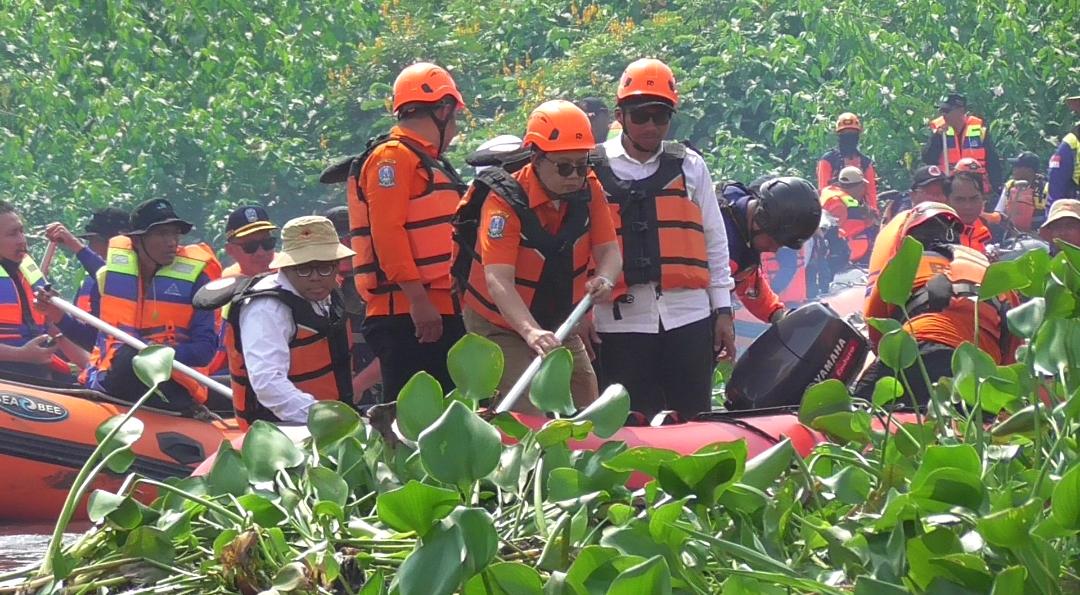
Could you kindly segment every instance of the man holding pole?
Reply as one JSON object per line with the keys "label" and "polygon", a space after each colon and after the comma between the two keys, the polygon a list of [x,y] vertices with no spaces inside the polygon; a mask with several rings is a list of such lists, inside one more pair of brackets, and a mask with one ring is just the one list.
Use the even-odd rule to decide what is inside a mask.
{"label": "man holding pole", "polygon": [[946,176],[951,175],[957,163],[964,158],[969,157],[978,161],[988,174],[983,183],[983,193],[987,195],[1002,184],[1000,164],[987,127],[982,119],[967,113],[967,99],[962,95],[953,93],[946,96],[939,105],[939,116],[930,123],[931,135],[922,151],[922,161],[927,165],[937,165],[943,170]]}
{"label": "man holding pole", "polygon": [[[583,408],[598,397],[598,383],[582,337],[573,334],[561,343],[554,332],[587,294],[599,301],[608,301],[623,266],[612,220],[600,185],[588,165],[589,152],[596,145],[586,113],[568,101],[556,100],[541,104],[529,117],[523,145],[533,151],[529,163],[512,175],[496,167],[482,172],[467,193],[458,212],[458,220],[464,219],[470,206],[479,211],[475,245],[459,247],[470,266],[464,294],[464,321],[467,329],[499,344],[506,360],[500,390],[504,396],[534,358],[565,344],[575,359],[570,389],[576,406]],[[532,410],[525,402],[519,401],[513,409]],[[590,262],[595,264],[595,276],[588,277]]]}
{"label": "man holding pole", "polygon": [[[150,344],[163,344],[175,348],[175,360],[193,367],[206,366],[217,348],[214,312],[196,310],[192,305],[192,297],[205,283],[220,276],[221,267],[210,248],[204,244],[180,245],[179,238],[193,229],[193,224],[178,217],[168,200],[155,199],[140,204],[131,214],[129,231],[109,241],[105,267],[97,273],[101,297],[101,320]],[[123,400],[134,401],[146,391],[145,385],[135,376],[131,362],[137,351],[113,336],[103,334],[99,338],[89,366],[79,379],[88,387],[108,393]],[[186,377],[176,375],[158,388],[168,401],[156,396],[149,401],[151,406],[187,413],[197,403],[205,402],[207,393]]]}

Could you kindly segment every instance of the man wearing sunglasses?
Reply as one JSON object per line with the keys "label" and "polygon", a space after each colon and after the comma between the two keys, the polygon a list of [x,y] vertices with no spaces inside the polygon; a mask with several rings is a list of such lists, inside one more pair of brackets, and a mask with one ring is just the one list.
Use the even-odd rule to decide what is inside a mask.
{"label": "man wearing sunglasses", "polygon": [[259,419],[279,423],[306,423],[310,407],[318,400],[339,400],[352,404],[352,386],[349,337],[338,278],[339,262],[355,253],[340,243],[332,221],[322,216],[304,216],[289,221],[283,228],[283,248],[269,265],[280,270],[257,278],[232,299],[226,337],[234,405],[238,418],[245,427]]}
{"label": "man wearing sunglasses", "polygon": [[[500,390],[504,395],[536,356],[561,346],[554,332],[588,292],[599,302],[608,301],[622,265],[611,216],[598,181],[590,171],[588,157],[595,144],[586,113],[568,101],[556,100],[541,104],[529,117],[523,146],[531,150],[530,162],[512,175],[498,168],[481,172],[464,199],[458,213],[459,221],[480,206],[474,246],[460,246],[469,270],[459,280],[464,282],[464,318],[467,329],[499,344],[506,360]],[[576,406],[585,407],[598,397],[598,382],[582,338],[578,333],[567,338],[564,343],[574,357],[571,391]],[[518,402],[518,410],[533,411],[527,402]],[[595,274],[589,277],[590,266],[595,266]]]}
{"label": "man wearing sunglasses", "polygon": [[267,272],[274,257],[277,239],[272,233],[279,228],[271,222],[267,211],[263,207],[251,205],[237,207],[229,216],[226,223],[226,254],[235,262],[223,271],[223,276],[240,276],[251,277]]}
{"label": "man wearing sunglasses", "polygon": [[606,194],[621,241],[624,278],[615,288],[615,303],[596,308],[594,321],[602,343],[600,359],[605,383],[621,383],[628,388],[634,409],[647,415],[672,408],[685,418],[710,409],[713,369],[717,358],[734,359],[735,349],[730,293],[734,285],[730,271],[727,237],[710,176],[702,156],[682,144],[665,142],[679,98],[671,68],[656,59],[641,59],[629,65],[619,79],[615,115],[623,133],[597,147],[594,169]]}

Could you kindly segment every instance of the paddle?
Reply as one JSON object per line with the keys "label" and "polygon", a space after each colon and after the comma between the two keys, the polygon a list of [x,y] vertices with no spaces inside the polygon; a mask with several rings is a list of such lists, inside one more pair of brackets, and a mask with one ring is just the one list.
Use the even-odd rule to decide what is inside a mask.
{"label": "paddle", "polygon": [[[138,350],[148,347],[146,343],[84,311],[76,306],[58,297],[50,297],[49,302],[74,318],[99,330]],[[196,370],[178,361],[173,361],[173,368],[177,371],[222,395],[231,398],[232,393],[231,389]]]}
{"label": "paddle", "polygon": [[[537,356],[515,383],[505,397],[496,408],[496,413],[502,413],[510,410],[519,398],[524,394],[532,379],[539,370],[543,360],[543,356]],[[561,342],[568,336],[573,328],[589,310],[593,301],[591,294],[587,294],[555,332],[556,338]]]}

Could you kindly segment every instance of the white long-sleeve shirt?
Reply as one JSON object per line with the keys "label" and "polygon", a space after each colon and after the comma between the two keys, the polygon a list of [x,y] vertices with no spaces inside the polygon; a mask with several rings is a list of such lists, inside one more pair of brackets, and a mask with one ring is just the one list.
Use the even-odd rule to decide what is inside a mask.
{"label": "white long-sleeve shirt", "polygon": [[[244,304],[239,317],[241,342],[249,381],[260,403],[267,408],[284,423],[306,423],[309,409],[317,401],[314,396],[299,389],[287,377],[291,360],[289,343],[295,335],[296,328],[290,308],[281,301],[273,298],[258,298]],[[275,273],[255,283],[254,289],[270,289],[278,286],[301,297],[284,274]],[[316,302],[309,302],[314,312],[325,317],[330,311],[330,298]]]}
{"label": "white long-sleeve shirt", "polygon": [[[678,328],[708,317],[714,308],[729,307],[734,283],[731,275],[727,236],[708,168],[700,154],[688,148],[682,166],[689,198],[701,208],[710,278],[709,289],[686,289],[664,288],[658,296],[655,283],[640,284],[629,287],[628,295],[633,298],[630,303],[618,302],[622,320],[615,320],[614,305],[602,304],[593,309],[598,332],[617,333],[635,332],[642,333],[659,333],[662,323],[664,329]],[[649,177],[659,169],[659,152],[642,163],[627,154],[619,136],[603,143],[614,175],[625,180],[637,180]]]}

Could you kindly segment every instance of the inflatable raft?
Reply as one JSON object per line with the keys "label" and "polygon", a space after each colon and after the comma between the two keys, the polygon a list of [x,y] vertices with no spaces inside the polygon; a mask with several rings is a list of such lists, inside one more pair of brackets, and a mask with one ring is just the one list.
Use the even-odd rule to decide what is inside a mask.
{"label": "inflatable raft", "polygon": [[[0,486],[0,521],[54,521],[77,473],[96,446],[95,431],[104,420],[128,410],[125,406],[105,401],[106,397],[94,391],[37,386],[0,377]],[[155,411],[142,410],[135,416],[144,423],[144,435],[131,447],[137,458],[129,471],[157,480],[188,476],[197,465],[217,450],[222,439],[230,439],[241,434],[235,422],[206,422]],[[105,471],[93,487],[116,490],[123,477]],[[86,505],[79,505],[76,518],[85,518]],[[154,496],[148,491],[140,494],[148,500]]]}

